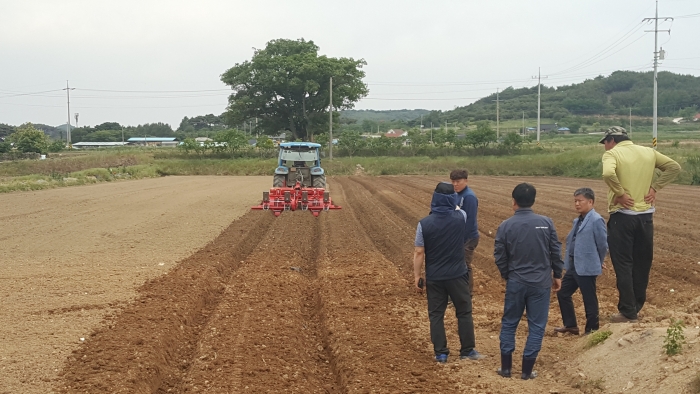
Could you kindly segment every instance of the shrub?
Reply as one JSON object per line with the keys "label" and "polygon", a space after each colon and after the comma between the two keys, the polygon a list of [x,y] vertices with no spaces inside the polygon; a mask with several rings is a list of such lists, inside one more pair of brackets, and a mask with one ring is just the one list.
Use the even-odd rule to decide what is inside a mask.
{"label": "shrub", "polygon": [[686,170],[691,174],[691,185],[700,185],[700,156],[688,156],[685,161],[686,166]]}
{"label": "shrub", "polygon": [[685,338],[683,330],[684,326],[684,322],[681,320],[675,320],[673,318],[664,338],[664,342],[663,346],[667,355],[672,356],[678,354],[682,351],[682,347],[685,342]]}

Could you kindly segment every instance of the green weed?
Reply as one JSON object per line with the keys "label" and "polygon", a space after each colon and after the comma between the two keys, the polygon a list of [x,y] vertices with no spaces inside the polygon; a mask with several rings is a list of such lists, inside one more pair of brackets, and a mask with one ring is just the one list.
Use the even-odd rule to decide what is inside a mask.
{"label": "green weed", "polygon": [[601,343],[602,343],[612,335],[612,331],[606,330],[604,331],[597,331],[592,333],[588,335],[588,339],[585,348],[591,348]]}
{"label": "green weed", "polygon": [[672,319],[669,327],[664,338],[664,342],[663,347],[667,355],[672,356],[681,353],[683,346],[685,342],[684,330],[684,323],[681,319],[677,320]]}

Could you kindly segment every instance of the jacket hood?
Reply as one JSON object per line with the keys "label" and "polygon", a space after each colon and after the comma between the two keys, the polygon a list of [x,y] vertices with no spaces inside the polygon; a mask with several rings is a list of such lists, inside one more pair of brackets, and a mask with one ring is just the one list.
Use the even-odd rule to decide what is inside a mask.
{"label": "jacket hood", "polygon": [[440,213],[445,213],[456,210],[456,201],[457,195],[456,193],[450,194],[433,193],[431,204],[431,214]]}

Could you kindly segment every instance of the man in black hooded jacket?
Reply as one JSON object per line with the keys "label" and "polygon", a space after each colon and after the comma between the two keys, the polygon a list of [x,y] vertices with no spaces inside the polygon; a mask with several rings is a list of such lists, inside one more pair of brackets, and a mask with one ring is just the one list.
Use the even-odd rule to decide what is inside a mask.
{"label": "man in black hooded jacket", "polygon": [[447,307],[448,297],[452,299],[455,308],[461,345],[460,352],[460,359],[478,360],[486,357],[475,351],[475,338],[472,314],[472,302],[469,287],[469,274],[465,265],[464,244],[467,236],[465,223],[467,218],[464,211],[456,209],[456,194],[452,185],[444,182],[438,184],[433,195],[431,205],[431,214],[420,221],[417,227],[415,242],[414,261],[415,290],[421,293],[423,289],[420,284],[422,267],[425,261],[425,283],[430,323],[431,340],[434,346],[435,360],[440,363],[446,363],[449,355],[444,325],[444,315]]}

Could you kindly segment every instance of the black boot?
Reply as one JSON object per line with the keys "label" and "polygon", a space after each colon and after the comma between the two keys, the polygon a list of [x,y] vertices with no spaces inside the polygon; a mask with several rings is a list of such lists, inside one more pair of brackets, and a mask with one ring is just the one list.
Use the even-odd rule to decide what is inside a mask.
{"label": "black boot", "polygon": [[522,373],[521,378],[524,380],[533,379],[537,377],[537,373],[533,371],[533,368],[536,361],[536,358],[527,358],[523,357],[522,362]]}
{"label": "black boot", "polygon": [[497,372],[499,375],[505,378],[510,378],[511,376],[512,362],[512,354],[501,354],[501,368],[498,369]]}

